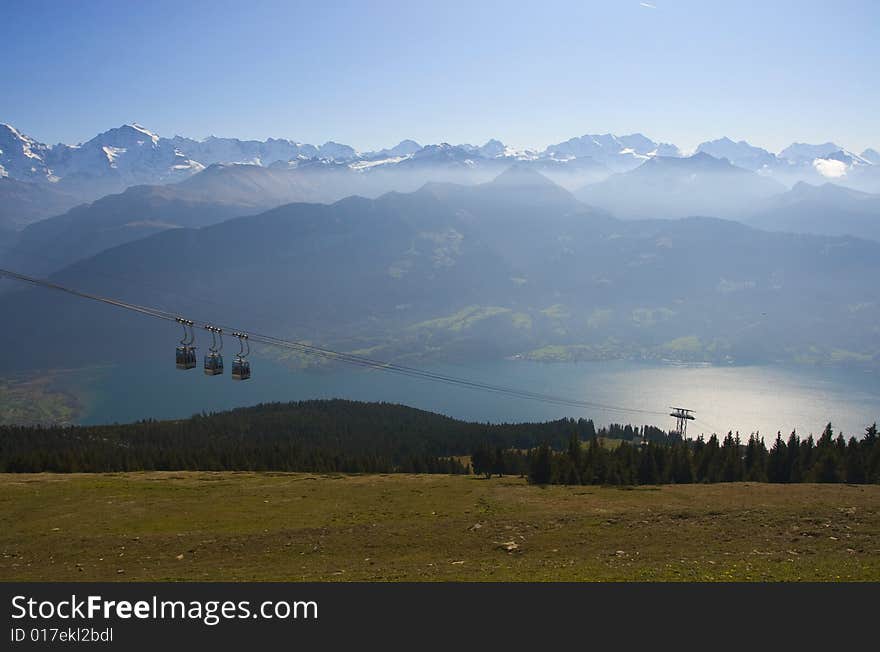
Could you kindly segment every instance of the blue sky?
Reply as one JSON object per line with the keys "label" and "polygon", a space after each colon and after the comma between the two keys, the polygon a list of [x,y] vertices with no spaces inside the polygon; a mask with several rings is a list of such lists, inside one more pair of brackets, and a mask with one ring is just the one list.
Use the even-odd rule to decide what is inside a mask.
{"label": "blue sky", "polygon": [[318,144],[331,139],[365,150],[391,145],[407,137],[423,142],[484,142],[492,136],[518,147],[539,147],[585,133],[642,133],[685,147],[725,135],[777,150],[792,142],[835,142],[854,151],[880,146],[880,2],[718,2],[707,0],[484,2],[287,1],[209,2],[54,2],[2,0],[3,23],[0,51],[4,81],[0,96],[0,119],[45,142],[79,142],[113,126],[135,121],[163,135],[285,137]]}

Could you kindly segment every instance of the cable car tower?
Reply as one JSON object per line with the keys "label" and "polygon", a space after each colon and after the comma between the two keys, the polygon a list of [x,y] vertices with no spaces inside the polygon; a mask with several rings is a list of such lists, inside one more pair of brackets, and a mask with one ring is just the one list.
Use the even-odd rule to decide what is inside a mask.
{"label": "cable car tower", "polygon": [[676,419],[676,428],[674,432],[677,432],[681,437],[683,441],[686,440],[686,435],[687,421],[696,419],[693,415],[694,410],[677,407],[671,407],[672,413],[671,411],[670,416]]}

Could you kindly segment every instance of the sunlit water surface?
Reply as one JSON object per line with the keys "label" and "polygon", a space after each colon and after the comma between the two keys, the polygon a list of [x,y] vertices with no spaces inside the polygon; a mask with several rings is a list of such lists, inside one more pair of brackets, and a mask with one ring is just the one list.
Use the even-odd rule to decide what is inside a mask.
{"label": "sunlit water surface", "polygon": [[880,374],[856,370],[758,366],[732,367],[684,366],[616,361],[585,363],[540,363],[521,361],[502,361],[484,364],[431,366],[431,371],[626,409],[622,411],[599,407],[584,409],[548,404],[340,365],[321,371],[292,371],[279,363],[256,359],[252,380],[237,383],[228,376],[205,377],[199,369],[178,372],[169,361],[134,367],[111,367],[100,374],[80,422],[84,424],[126,422],[147,418],[177,418],[263,402],[335,397],[401,403],[467,420],[499,422],[544,420],[562,417],[591,417],[598,423],[621,422],[638,424],[651,423],[667,429],[673,426],[667,407],[673,405],[695,409],[697,418],[688,433],[736,431],[774,436],[779,429],[785,434],[795,429],[804,434],[820,432],[828,420],[847,435],[863,433],[865,426],[880,418]]}

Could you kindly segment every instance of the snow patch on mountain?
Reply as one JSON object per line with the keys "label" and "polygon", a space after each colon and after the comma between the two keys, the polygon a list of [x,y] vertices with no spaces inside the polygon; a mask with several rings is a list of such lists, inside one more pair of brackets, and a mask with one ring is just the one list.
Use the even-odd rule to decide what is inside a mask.
{"label": "snow patch on mountain", "polygon": [[398,156],[396,157],[390,157],[382,159],[360,160],[349,164],[350,169],[359,171],[377,167],[396,164],[408,158],[407,156]]}
{"label": "snow patch on mountain", "polygon": [[[136,123],[132,123],[131,125],[128,125],[131,129],[141,134],[152,141],[153,145],[158,145],[159,136],[153,133],[141,126]],[[137,141],[140,143],[145,141]]]}
{"label": "snow patch on mountain", "polygon": [[109,163],[111,167],[116,168],[116,160],[120,154],[124,154],[127,150],[124,148],[113,147],[104,145],[102,149],[107,157]]}
{"label": "snow patch on mountain", "polygon": [[829,159],[817,158],[812,161],[813,166],[823,177],[831,179],[837,179],[845,176],[848,170],[848,165],[844,162],[839,160],[828,158]]}

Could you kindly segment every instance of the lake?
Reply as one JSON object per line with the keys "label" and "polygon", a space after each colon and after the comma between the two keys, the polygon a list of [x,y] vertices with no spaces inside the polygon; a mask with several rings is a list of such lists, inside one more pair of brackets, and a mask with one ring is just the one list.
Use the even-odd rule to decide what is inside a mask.
{"label": "lake", "polygon": [[672,405],[695,409],[697,420],[690,424],[688,434],[735,431],[746,434],[757,431],[771,440],[779,429],[785,435],[795,428],[802,434],[819,434],[828,421],[847,435],[862,435],[867,424],[880,419],[880,373],[848,369],[821,369],[810,367],[742,366],[725,367],[613,361],[578,363],[547,363],[507,360],[469,365],[436,365],[423,368],[448,375],[626,409],[580,408],[548,404],[333,363],[329,368],[317,371],[294,371],[279,363],[257,358],[253,362],[253,378],[244,382],[231,381],[230,375],[206,377],[200,369],[178,371],[170,360],[131,367],[118,366],[105,369],[92,384],[86,409],[79,422],[84,424],[128,422],[145,418],[179,418],[263,402],[335,397],[401,403],[463,419],[494,422],[547,420],[563,417],[587,417],[602,425],[611,422],[651,424],[670,430],[674,424],[667,408]]}

